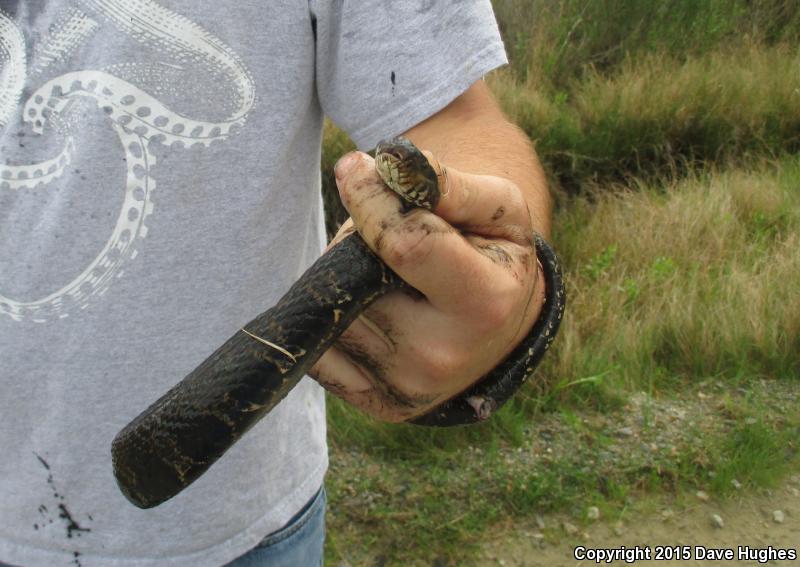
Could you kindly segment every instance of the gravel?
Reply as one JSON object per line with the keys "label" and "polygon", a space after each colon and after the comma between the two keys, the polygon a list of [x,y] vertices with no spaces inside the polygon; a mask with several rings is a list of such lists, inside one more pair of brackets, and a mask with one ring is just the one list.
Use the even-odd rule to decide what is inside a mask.
{"label": "gravel", "polygon": [[718,514],[712,514],[711,517],[711,522],[714,527],[720,529],[724,528],[724,522],[722,517]]}

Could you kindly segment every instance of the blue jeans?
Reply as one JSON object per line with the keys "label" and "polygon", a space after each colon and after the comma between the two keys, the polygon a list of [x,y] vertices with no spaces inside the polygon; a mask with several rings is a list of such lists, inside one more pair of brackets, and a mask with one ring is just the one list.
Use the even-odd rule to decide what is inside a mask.
{"label": "blue jeans", "polygon": [[325,536],[325,517],[326,495],[324,485],[311,500],[282,528],[268,535],[253,549],[226,565],[225,567],[315,567],[323,565],[323,548]]}

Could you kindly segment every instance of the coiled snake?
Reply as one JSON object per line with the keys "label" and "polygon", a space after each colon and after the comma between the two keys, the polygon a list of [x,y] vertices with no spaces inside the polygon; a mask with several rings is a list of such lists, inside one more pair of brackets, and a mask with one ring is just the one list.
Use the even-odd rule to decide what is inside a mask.
{"label": "coiled snake", "polygon": [[[174,496],[202,474],[253,425],[283,399],[347,327],[371,302],[388,292],[407,285],[372,252],[358,234],[349,235],[321,256],[274,306],[248,323],[180,382],[119,432],[112,443],[113,469],[121,491],[136,507],[151,508]],[[485,419],[503,404],[530,376],[554,338],[563,313],[565,298],[558,259],[544,239],[535,235],[535,247],[545,275],[547,300],[530,334],[496,368],[464,392],[411,422],[419,425],[448,426],[473,423]],[[411,206],[434,207],[440,198],[436,173],[418,149],[406,139],[396,138],[379,144],[376,150],[376,168],[383,180]]]}

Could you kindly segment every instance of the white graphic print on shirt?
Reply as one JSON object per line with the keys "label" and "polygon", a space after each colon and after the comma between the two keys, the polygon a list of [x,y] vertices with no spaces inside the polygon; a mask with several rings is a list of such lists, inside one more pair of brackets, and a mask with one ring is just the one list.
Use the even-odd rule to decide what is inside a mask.
{"label": "white graphic print on shirt", "polygon": [[[10,17],[0,10],[0,128],[8,127],[23,102],[22,120],[36,135],[57,137],[61,150],[55,156],[37,163],[0,163],[0,191],[18,191],[46,185],[62,175],[76,147],[73,133],[83,126],[76,117],[91,102],[96,111],[104,113],[124,148],[127,169],[122,202],[115,226],[101,251],[73,280],[46,296],[24,301],[4,296],[0,288],[0,312],[15,320],[41,322],[69,316],[72,311],[85,308],[94,297],[104,294],[113,280],[122,276],[125,262],[136,257],[136,242],[147,235],[146,217],[153,212],[152,193],[157,186],[152,171],[156,158],[149,144],[176,146],[206,145],[229,138],[243,125],[255,101],[255,87],[251,75],[239,57],[222,41],[193,22],[151,0],[79,0],[60,15],[48,34],[34,46],[32,69],[28,69],[24,34]],[[56,62],[63,62],[103,25],[111,25],[144,47],[160,54],[159,65],[124,62],[103,69],[68,72],[42,83],[25,102],[21,100],[27,80],[33,81]],[[174,91],[198,65],[214,81],[215,107],[224,109],[225,115],[214,121],[192,119],[159,101],[158,92]]]}

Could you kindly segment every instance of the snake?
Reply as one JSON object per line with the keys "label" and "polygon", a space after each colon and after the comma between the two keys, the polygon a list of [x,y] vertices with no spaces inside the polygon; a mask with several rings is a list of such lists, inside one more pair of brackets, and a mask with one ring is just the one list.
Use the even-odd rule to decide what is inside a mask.
{"label": "snake", "polygon": [[[368,247],[357,231],[352,233],[328,249],[291,287],[275,305],[246,324],[183,379],[118,432],[111,445],[113,472],[122,494],[138,508],[151,508],[167,501],[195,481],[237,441],[285,397],[329,347],[372,302],[389,292],[410,287]],[[533,240],[545,276],[546,298],[541,312],[531,331],[500,364],[461,393],[408,422],[419,425],[443,427],[476,423],[488,418],[511,397],[531,375],[553,341],[563,315],[566,299],[559,260],[552,248],[541,235],[534,233]],[[398,137],[379,142],[375,151],[375,168],[385,184],[401,197],[402,209],[422,207],[433,211],[441,196],[438,175],[423,153],[406,138]]]}

